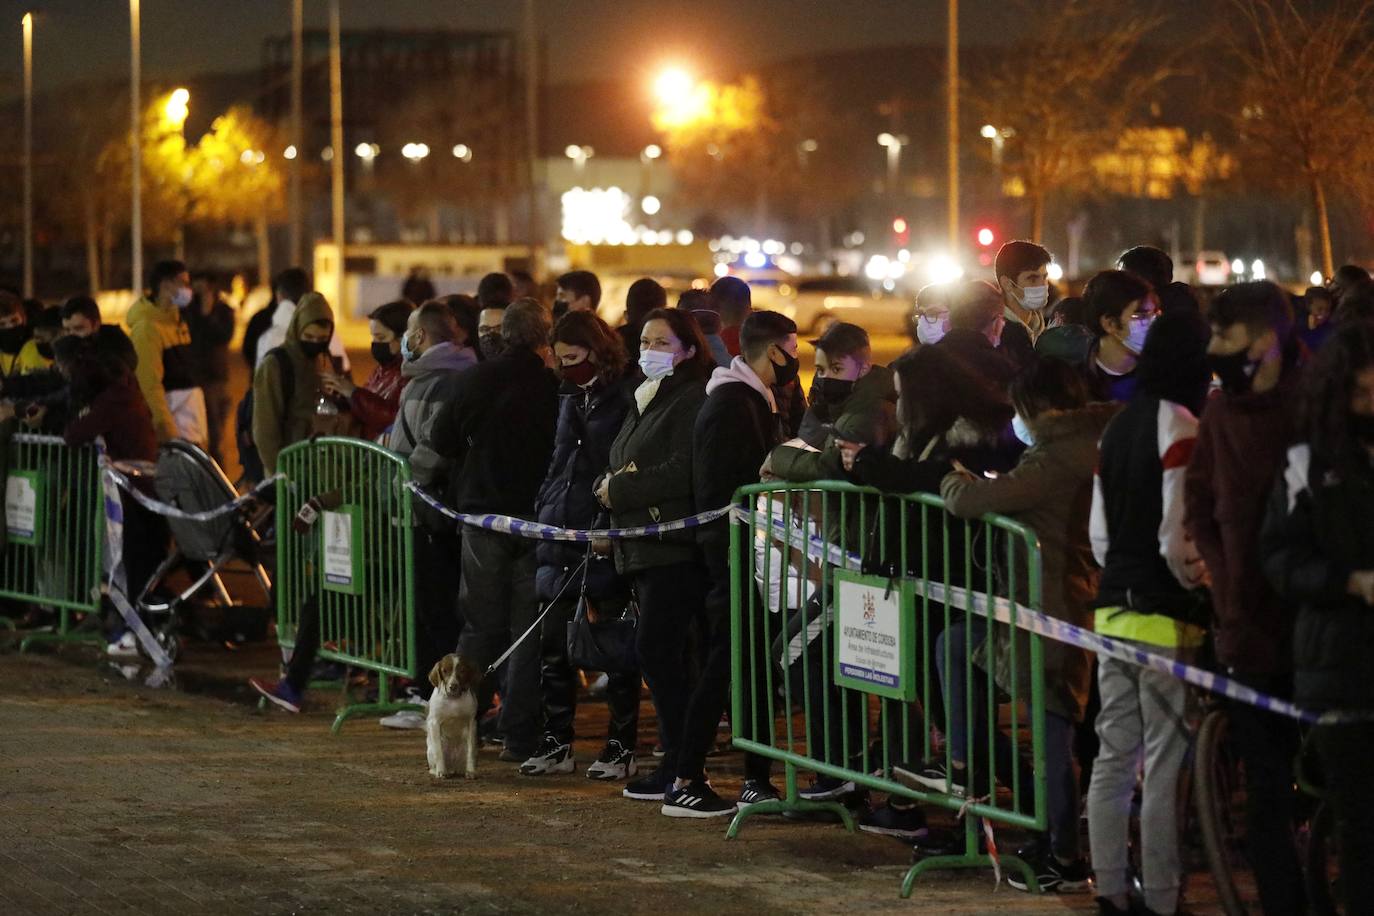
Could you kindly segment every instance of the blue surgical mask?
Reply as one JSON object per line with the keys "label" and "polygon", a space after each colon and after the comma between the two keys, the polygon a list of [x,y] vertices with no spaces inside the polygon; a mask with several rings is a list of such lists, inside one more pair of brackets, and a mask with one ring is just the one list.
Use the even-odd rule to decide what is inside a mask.
{"label": "blue surgical mask", "polygon": [[1035,440],[1025,421],[1021,415],[1018,413],[1013,416],[1012,425],[1013,432],[1017,439],[1027,446],[1034,446]]}
{"label": "blue surgical mask", "polygon": [[641,351],[639,358],[639,365],[647,380],[657,380],[672,375],[675,367],[674,362],[674,354],[671,352],[645,349]]}
{"label": "blue surgical mask", "polygon": [[175,306],[180,309],[184,309],[190,305],[193,299],[193,291],[188,287],[183,286],[177,288],[172,297],[172,301]]}
{"label": "blue surgical mask", "polygon": [[926,345],[932,345],[939,342],[945,335],[947,331],[946,318],[941,316],[930,318],[920,315],[917,321],[917,336],[920,343]]}
{"label": "blue surgical mask", "polygon": [[401,355],[404,362],[410,362],[415,360],[417,356],[411,348],[409,341],[409,334],[407,333],[402,335],[401,340]]}
{"label": "blue surgical mask", "polygon": [[1154,317],[1140,317],[1130,319],[1127,337],[1122,343],[1130,352],[1139,355],[1142,351]]}

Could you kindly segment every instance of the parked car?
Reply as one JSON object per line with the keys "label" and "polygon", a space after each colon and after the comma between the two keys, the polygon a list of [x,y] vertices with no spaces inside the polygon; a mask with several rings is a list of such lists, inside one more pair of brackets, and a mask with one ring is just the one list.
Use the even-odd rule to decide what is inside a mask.
{"label": "parked car", "polygon": [[1195,266],[1195,285],[1202,286],[1225,286],[1230,282],[1231,272],[1231,265],[1225,253],[1216,251],[1200,251],[1197,256]]}
{"label": "parked car", "polygon": [[780,287],[776,309],[794,320],[804,333],[821,334],[832,324],[842,321],[859,325],[872,334],[907,334],[911,304],[908,298],[884,290],[878,285],[862,277],[850,276],[825,276],[800,279],[784,288]]}

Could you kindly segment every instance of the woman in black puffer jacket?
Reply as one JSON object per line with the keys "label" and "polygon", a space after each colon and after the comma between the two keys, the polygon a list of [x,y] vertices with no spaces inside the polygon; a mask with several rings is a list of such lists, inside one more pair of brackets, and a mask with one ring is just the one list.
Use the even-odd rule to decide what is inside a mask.
{"label": "woman in black puffer jacket", "polygon": [[[563,380],[554,452],[535,504],[539,522],[575,530],[607,527],[610,516],[595,498],[594,485],[609,465],[610,449],[632,404],[636,377],[627,371],[627,359],[620,337],[592,312],[570,312],[557,322],[551,341]],[[564,541],[540,541],[537,546],[536,588],[541,602],[555,602],[542,623],[542,695],[546,725],[542,746],[520,768],[525,775],[569,773],[575,768],[572,748],[577,689],[576,673],[569,662],[566,632],[584,588],[589,605],[605,615],[622,610],[629,600],[629,584],[618,575],[608,550],[589,550],[585,545]],[[613,672],[608,675],[607,697],[610,715],[607,746],[587,771],[588,778],[607,780],[624,778],[635,773],[633,752],[637,736],[640,684],[639,672]],[[586,559],[585,575],[578,569]]]}
{"label": "woman in black puffer jacket", "polygon": [[[1260,539],[1265,574],[1280,596],[1300,604],[1293,640],[1294,697],[1298,705],[1317,711],[1338,710],[1368,717],[1374,712],[1374,682],[1369,669],[1374,653],[1374,323],[1354,320],[1331,336],[1308,369],[1298,428],[1302,441],[1289,449],[1285,469],[1275,484]],[[1366,912],[1374,898],[1374,783],[1368,777],[1369,760],[1374,754],[1374,721],[1366,720],[1313,727],[1329,795],[1337,820],[1345,912]]]}

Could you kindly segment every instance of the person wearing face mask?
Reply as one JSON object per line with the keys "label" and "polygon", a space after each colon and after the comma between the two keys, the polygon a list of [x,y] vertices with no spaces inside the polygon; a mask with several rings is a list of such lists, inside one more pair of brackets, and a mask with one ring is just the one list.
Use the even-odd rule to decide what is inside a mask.
{"label": "person wearing face mask", "polygon": [[925,286],[918,292],[913,312],[910,318],[909,334],[914,345],[932,345],[939,342],[950,329],[949,318],[950,313],[949,298],[954,284],[940,283]]}
{"label": "person wearing face mask", "polygon": [[61,311],[60,307],[52,306],[43,309],[33,322],[31,338],[26,342],[20,351],[17,362],[18,372],[25,374],[43,372],[53,368],[54,353],[53,344],[63,333]]}
{"label": "person wearing face mask", "polygon": [[[477,365],[477,357],[472,348],[456,344],[459,331],[450,309],[443,303],[434,300],[408,313],[405,329],[395,344],[401,363],[399,368],[405,383],[400,395],[397,413],[387,440],[388,448],[404,457],[409,457],[418,443],[428,435],[435,416],[442,405],[438,395],[440,383],[453,374],[465,371]],[[436,472],[441,475],[447,464]]]}
{"label": "person wearing face mask", "polygon": [[1088,370],[1096,378],[1099,398],[1124,403],[1133,398],[1138,382],[1135,371],[1148,333],[1158,311],[1153,292],[1145,281],[1125,271],[1107,270],[1099,273],[1090,279],[1084,290],[1085,305],[1091,318],[1090,330],[1096,335],[1096,350]]}
{"label": "person wearing face mask", "polygon": [[[634,402],[632,394],[639,380],[627,370],[627,357],[618,335],[591,311],[568,312],[553,329],[552,344],[562,382],[554,451],[535,505],[540,523],[575,529],[607,528],[610,518],[594,497],[593,486],[610,462],[610,448]],[[605,618],[624,607],[629,597],[629,582],[617,574],[609,552],[588,554],[585,544],[541,540],[537,545],[536,589],[541,602],[556,601],[541,625],[541,685],[543,704],[543,738],[538,751],[521,765],[520,773],[533,776],[571,773],[575,767],[572,750],[578,687],[576,675],[568,660],[567,624],[572,620],[580,595]],[[641,678],[638,672],[609,672],[606,695],[610,718],[606,746],[585,772],[588,779],[617,780],[634,776]],[[584,574],[576,572],[585,558],[588,564]]]}
{"label": "person wearing face mask", "polygon": [[1283,600],[1299,607],[1290,648],[1294,670],[1294,700],[1300,707],[1317,712],[1341,710],[1357,716],[1356,721],[1314,725],[1309,735],[1318,752],[1326,799],[1335,817],[1334,845],[1340,849],[1340,879],[1335,885],[1345,913],[1367,913],[1374,898],[1374,784],[1369,777],[1369,762],[1374,753],[1374,678],[1370,678],[1370,646],[1374,646],[1374,540],[1370,536],[1370,521],[1374,516],[1374,323],[1353,320],[1340,326],[1306,368],[1297,397],[1295,440],[1273,485],[1260,534],[1259,552],[1266,578]]}
{"label": "person wearing face mask", "polygon": [[571,311],[586,311],[595,313],[601,300],[601,283],[594,273],[584,270],[566,272],[557,279],[556,294],[552,312],[555,322]]}
{"label": "person wearing face mask", "polygon": [[[639,366],[643,379],[634,389],[633,402],[610,449],[609,462],[594,488],[599,502],[610,511],[612,526],[627,527],[686,518],[695,512],[693,500],[692,449],[694,424],[705,397],[705,384],[715,365],[695,318],[685,310],[661,309],[648,313],[641,334]],[[658,714],[660,741],[668,753],[678,747],[688,692],[686,658],[686,622],[699,611],[703,595],[700,561],[691,531],[611,543],[617,571],[631,580],[641,609],[636,641],[638,656]],[[633,800],[660,800],[672,782],[672,757],[666,756],[656,771],[629,783],[621,794]]]}
{"label": "person wearing face mask", "polygon": [[[245,356],[251,339],[253,346],[254,368],[261,363],[267,352],[282,345],[288,338],[288,330],[297,305],[310,289],[310,278],[302,268],[287,268],[273,279],[274,302],[253,318],[245,330]],[[329,352],[334,362],[345,372],[352,368],[340,334],[330,340]],[[265,326],[255,327],[265,317]]]}
{"label": "person wearing face mask", "polygon": [[478,338],[478,353],[482,361],[492,360],[501,355],[506,346],[501,330],[505,307],[485,306],[479,311],[477,328]]}
{"label": "person wearing face mask", "polygon": [[[1196,446],[1185,479],[1186,525],[1211,575],[1215,655],[1229,677],[1272,696],[1292,697],[1291,643],[1296,609],[1254,572],[1262,566],[1259,535],[1268,495],[1282,466],[1291,431],[1290,414],[1299,350],[1292,307],[1286,292],[1272,282],[1262,281],[1233,286],[1219,293],[1207,313],[1213,331],[1208,347],[1209,363],[1223,390],[1209,399],[1200,419]],[[1301,912],[1303,902],[1302,874],[1291,828],[1295,819],[1292,763],[1300,746],[1296,722],[1246,704],[1230,706],[1230,734],[1244,764],[1247,801],[1246,850],[1265,913]]]}
{"label": "person wearing face mask", "polygon": [[132,305],[127,317],[131,337],[138,359],[137,378],[154,419],[154,424],[160,443],[180,437],[203,447],[209,443],[205,401],[188,320],[183,311],[191,306],[194,298],[188,271],[182,261],[158,261],[149,271],[146,296]]}
{"label": "person wearing face mask", "polygon": [[[259,365],[253,380],[253,406],[252,427],[253,439],[267,475],[275,473],[277,458],[282,448],[311,437],[317,405],[323,392],[322,375],[332,367],[328,357],[329,342],[334,333],[334,316],[329,304],[317,292],[304,295],[294,312],[286,341],[280,348],[285,357],[265,358]],[[291,380],[286,382],[284,375],[291,372]]]}
{"label": "person wearing face mask", "polygon": [[[1038,361],[1014,379],[1010,388],[1016,434],[1028,447],[1013,470],[991,479],[957,470],[944,477],[939,490],[951,515],[972,520],[993,512],[1009,516],[1034,530],[1040,538],[1042,565],[1042,608],[1046,614],[1081,627],[1090,626],[1098,576],[1087,534],[1098,439],[1120,405],[1092,403],[1088,382],[1072,365],[1048,357]],[[1045,641],[1043,655],[1049,833],[1036,837],[1016,854],[1033,865],[1042,890],[1086,888],[1091,874],[1080,847],[1079,789],[1073,759],[1074,726],[1084,719],[1090,686],[1091,658],[1087,652],[1063,643]],[[974,749],[967,747],[965,688],[969,661],[993,673],[999,686],[1011,692],[1030,692],[1028,641],[1011,641],[1004,626],[989,629],[984,618],[975,618],[967,632],[961,625],[945,630],[933,645],[944,692],[950,698],[948,727],[951,755],[963,785],[985,785],[986,778],[967,771],[988,760],[986,721],[973,723]],[[998,733],[997,776],[1005,786],[1013,783],[1013,765],[1029,780],[1029,766]],[[914,769],[902,763],[895,771],[896,779],[927,788],[925,766]],[[1027,582],[1018,581],[1017,601],[1028,602]],[[973,674],[974,689],[981,691],[986,679],[982,670]],[[1020,875],[1011,878],[1013,887],[1028,889]],[[976,713],[988,707],[976,700],[971,707]]]}
{"label": "person wearing face mask", "polygon": [[22,299],[6,290],[0,290],[0,376],[10,378],[22,374],[23,369],[20,360],[21,353],[30,339],[30,330],[27,325],[27,318]]}
{"label": "person wearing face mask", "polygon": [[323,388],[328,395],[347,399],[349,412],[360,422],[362,438],[375,441],[389,430],[396,418],[404,382],[401,346],[413,308],[409,300],[400,300],[380,306],[369,314],[369,328],[372,338],[370,350],[376,366],[363,386],[356,386],[346,373],[329,372],[322,375]]}
{"label": "person wearing face mask", "polygon": [[1053,257],[1044,247],[1027,240],[1012,240],[999,249],[994,262],[995,280],[1003,299],[1007,324],[1002,334],[1000,346],[1012,355],[1018,365],[1028,365],[1035,341],[1046,326],[1045,313],[1050,297],[1048,269]]}
{"label": "person wearing face mask", "polygon": [[[752,311],[740,327],[740,353],[729,367],[716,369],[706,387],[707,398],[696,418],[692,442],[692,471],[694,508],[697,513],[730,504],[738,487],[758,481],[759,469],[769,451],[783,439],[783,418],[773,392],[795,380],[799,370],[797,327],[791,319],[772,311]],[[687,684],[675,742],[664,744],[666,753],[661,769],[672,769],[676,783],[667,787],[660,812],[669,817],[706,818],[733,814],[738,805],[719,796],[705,778],[704,764],[726,703],[730,678],[730,570],[732,562],[728,519],[721,519],[697,528],[697,539],[706,568],[706,598],[698,607],[703,658],[696,684]],[[770,782],[770,763],[766,758],[745,754],[745,780],[738,804],[748,805],[780,797]],[[769,661],[761,652],[759,658],[745,658],[745,679],[764,677]],[[771,722],[764,720],[736,726],[766,741]],[[689,619],[681,619],[677,629],[686,630]]]}

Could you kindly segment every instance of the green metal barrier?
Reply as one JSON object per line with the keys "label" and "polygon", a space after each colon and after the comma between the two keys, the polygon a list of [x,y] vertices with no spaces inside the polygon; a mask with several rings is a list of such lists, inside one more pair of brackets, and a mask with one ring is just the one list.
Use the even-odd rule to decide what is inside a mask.
{"label": "green metal barrier", "polygon": [[[390,675],[417,678],[412,512],[410,496],[404,487],[411,477],[404,459],[373,443],[351,438],[325,437],[288,446],[279,456],[276,512],[278,640],[283,647],[293,647],[312,598],[319,611],[321,657],[378,672],[378,701],[347,704],[339,709],[331,730],[336,734],[348,718],[421,707],[390,699]],[[299,509],[310,499],[319,499],[324,511],[309,529],[300,534],[292,525]]]}
{"label": "green metal barrier", "polygon": [[[906,874],[901,893],[906,898],[919,874],[932,869],[982,867],[993,863],[979,845],[977,819],[1042,832],[1047,824],[1042,647],[1037,635],[1000,624],[990,630],[989,653],[996,657],[993,635],[1011,672],[1000,687],[994,679],[994,665],[963,664],[964,705],[954,709],[942,689],[936,665],[936,636],[962,628],[968,645],[983,618],[964,613],[959,604],[1001,596],[1035,609],[1041,606],[1041,564],[1038,537],[1023,525],[997,515],[969,521],[952,517],[934,495],[893,496],[838,481],[800,484],[768,483],[743,487],[736,496],[747,517],[732,519],[732,728],[735,747],[780,761],[785,767],[785,798],[741,809],[726,834],[733,838],[747,818],[771,812],[829,810],[854,831],[853,816],[838,802],[807,801],[798,795],[797,771],[806,770],[958,813],[963,821],[963,853],[919,859]],[[968,752],[964,793],[914,789],[893,779],[893,767],[900,763],[941,760],[948,771],[953,762],[948,739],[940,749],[933,732],[947,734],[962,728]],[[1002,866],[1018,869],[1038,891],[1033,870],[1023,860],[1003,854]],[[998,744],[1030,766],[997,768]],[[948,643],[942,660],[946,671],[957,671]],[[942,583],[968,586],[951,595]]]}
{"label": "green metal barrier", "polygon": [[73,614],[96,613],[100,610],[102,563],[105,539],[98,451],[94,446],[71,448],[59,437],[15,434],[7,445],[6,515],[7,545],[0,555],[0,597],[52,608],[58,613],[54,629],[29,633],[19,646],[22,652],[40,643],[105,643],[100,628],[76,630]]}

